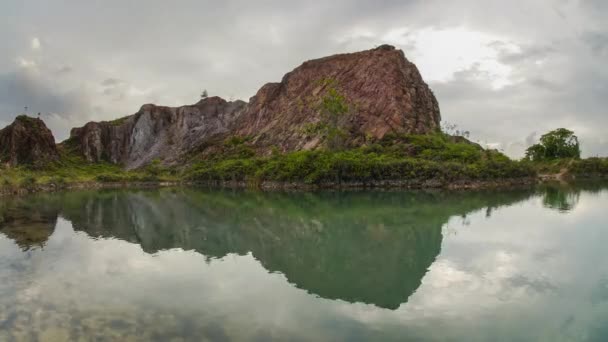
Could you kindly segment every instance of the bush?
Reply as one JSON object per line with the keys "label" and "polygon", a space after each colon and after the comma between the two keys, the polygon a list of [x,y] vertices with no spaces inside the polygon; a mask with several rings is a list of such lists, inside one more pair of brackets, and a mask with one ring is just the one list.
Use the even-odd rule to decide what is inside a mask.
{"label": "bush", "polygon": [[608,158],[589,158],[587,159],[579,160],[572,163],[570,170],[573,174],[581,176],[608,176]]}
{"label": "bush", "polygon": [[26,175],[21,181],[21,185],[25,187],[29,187],[34,186],[37,182],[36,178],[30,175]]}
{"label": "bush", "polygon": [[423,139],[421,144],[426,152],[431,147],[437,149],[439,153],[423,152],[414,157],[405,156],[401,150],[405,145],[395,148],[396,145],[374,145],[339,152],[323,151],[300,151],[263,158],[228,159],[219,161],[207,160],[194,166],[188,175],[189,179],[199,181],[223,181],[227,180],[257,182],[262,181],[303,182],[309,184],[317,184],[331,182],[366,182],[388,180],[426,180],[433,179],[446,182],[458,180],[489,180],[503,178],[515,178],[535,176],[535,169],[528,163],[516,162],[495,151],[484,151],[471,144],[454,144],[435,138]]}
{"label": "bush", "polygon": [[102,175],[97,175],[95,179],[100,182],[104,183],[123,182],[127,180],[125,177],[119,175],[107,174],[100,174]]}

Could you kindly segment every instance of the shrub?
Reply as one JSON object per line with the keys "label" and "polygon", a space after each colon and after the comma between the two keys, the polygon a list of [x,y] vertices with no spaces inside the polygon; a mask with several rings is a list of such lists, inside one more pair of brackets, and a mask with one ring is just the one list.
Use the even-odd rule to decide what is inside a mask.
{"label": "shrub", "polygon": [[106,174],[100,174],[95,177],[96,180],[100,182],[107,183],[118,182],[122,182],[126,180],[125,177],[119,176],[120,175]]}
{"label": "shrub", "polygon": [[21,185],[26,187],[30,187],[35,185],[37,182],[36,178],[30,175],[26,175],[21,181]]}

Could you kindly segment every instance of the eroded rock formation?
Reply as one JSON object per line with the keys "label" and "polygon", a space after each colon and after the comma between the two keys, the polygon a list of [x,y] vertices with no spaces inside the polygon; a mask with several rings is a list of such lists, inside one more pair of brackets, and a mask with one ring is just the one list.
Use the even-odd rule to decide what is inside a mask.
{"label": "eroded rock formation", "polygon": [[41,119],[33,118],[24,115],[17,117],[13,123],[0,131],[0,162],[9,166],[28,165],[36,167],[43,166],[52,161],[58,160],[59,156],[53,135]]}
{"label": "eroded rock formation", "polygon": [[285,152],[303,149],[314,149],[326,145],[326,135],[308,133],[306,128],[323,120],[320,104],[326,95],[333,90],[340,94],[349,109],[341,118],[339,124],[347,134],[344,143],[354,147],[370,139],[379,139],[388,133],[406,133],[425,134],[439,130],[440,112],[436,98],[422,78],[415,65],[407,60],[402,51],[386,45],[375,49],[354,53],[336,55],[306,62],[285,76],[280,83],[270,83],[263,86],[248,104],[242,101],[228,102],[218,97],[205,99],[194,105],[175,108],[145,105],[135,115],[113,122],[93,122],[71,131],[71,141],[77,144],[79,151],[90,161],[104,160],[124,165],[128,168],[137,168],[157,159],[166,164],[175,164],[189,152],[203,145],[209,145],[232,135],[250,138],[249,142],[259,153],[266,153],[275,148]]}
{"label": "eroded rock formation", "polygon": [[254,141],[259,147],[278,146],[284,151],[315,148],[324,142],[314,136],[309,135],[302,129],[306,124],[318,122],[320,118],[319,103],[329,88],[333,88],[345,98],[349,111],[344,118],[350,121],[348,138],[350,143],[365,138],[381,138],[388,132],[424,134],[433,132],[440,127],[440,112],[437,100],[421,76],[415,65],[406,59],[403,52],[385,44],[377,49],[354,53],[336,55],[306,62],[285,76],[280,83],[270,83],[263,86],[251,100],[247,110],[238,120],[236,133],[255,137]]}
{"label": "eroded rock formation", "polygon": [[70,135],[71,142],[77,144],[79,150],[86,159],[93,162],[97,162],[102,160],[124,165],[128,168],[137,168],[157,159],[162,161],[166,164],[172,164],[210,137],[227,132],[230,125],[245,106],[245,102],[240,101],[228,102],[218,97],[211,97],[202,100],[194,105],[179,107],[166,107],[149,104],[142,106],[137,113],[125,118],[111,122],[91,122],[80,128],[73,128]]}

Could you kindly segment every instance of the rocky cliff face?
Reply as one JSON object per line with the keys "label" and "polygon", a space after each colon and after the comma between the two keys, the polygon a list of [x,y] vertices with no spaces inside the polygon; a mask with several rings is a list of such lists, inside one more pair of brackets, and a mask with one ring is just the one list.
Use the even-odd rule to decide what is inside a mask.
{"label": "rocky cliff face", "polygon": [[83,156],[88,160],[93,162],[104,161],[125,165],[129,169],[141,167],[157,159],[162,161],[166,164],[172,164],[210,137],[228,132],[228,127],[245,107],[246,103],[241,101],[228,102],[218,97],[204,99],[194,105],[174,108],[158,106],[150,104],[144,105],[137,113],[125,118],[110,122],[91,122],[80,128],[74,128],[71,132],[70,140],[76,143]]}
{"label": "rocky cliff face", "polygon": [[58,160],[59,156],[53,135],[41,119],[33,118],[23,115],[17,117],[13,123],[0,131],[0,162],[9,166],[27,165],[37,167],[43,166],[49,162]]}
{"label": "rocky cliff face", "polygon": [[404,133],[427,134],[440,128],[440,113],[437,101],[415,66],[405,58],[403,52],[391,46],[382,46],[375,49],[356,53],[336,55],[306,62],[285,76],[280,83],[270,83],[263,86],[248,104],[241,101],[229,102],[217,97],[205,99],[195,105],[173,108],[145,104],[138,113],[117,122],[91,122],[81,128],[72,129],[71,140],[77,142],[81,153],[90,161],[103,160],[123,164],[128,168],[138,168],[157,158],[167,164],[174,164],[195,148],[230,135],[248,137],[251,144],[259,153],[266,153],[275,148],[285,152],[303,149],[313,149],[323,147],[327,141],[327,134],[316,133],[312,134],[306,129],[313,125],[322,124],[325,119],[321,105],[327,95],[333,92],[339,95],[348,109],[336,123],[346,133],[345,144],[355,146],[369,139],[379,139],[388,133]]}
{"label": "rocky cliff face", "polygon": [[336,55],[306,62],[291,72],[285,75],[281,82],[267,84],[252,98],[246,111],[238,120],[236,132],[241,135],[255,136],[254,143],[263,149],[273,146],[278,146],[284,151],[315,148],[323,143],[323,138],[305,133],[302,128],[309,124],[313,124],[322,120],[319,105],[331,88],[343,97],[349,109],[342,118],[349,121],[341,123],[348,131],[347,143],[356,144],[367,138],[381,138],[388,133],[404,133],[427,134],[440,128],[440,112],[437,100],[421,76],[415,65],[406,59],[403,52],[391,46],[386,45],[375,49],[356,53]]}

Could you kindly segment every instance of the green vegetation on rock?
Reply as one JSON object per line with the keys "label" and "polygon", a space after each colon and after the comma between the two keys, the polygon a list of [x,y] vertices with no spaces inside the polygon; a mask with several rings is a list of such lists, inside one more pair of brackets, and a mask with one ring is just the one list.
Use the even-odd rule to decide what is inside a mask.
{"label": "green vegetation on rock", "polygon": [[291,182],[302,182],[308,184],[387,181],[386,180],[438,181],[442,183],[457,181],[497,180],[511,178],[533,177],[536,173],[529,164],[511,160],[499,152],[484,150],[477,145],[466,142],[458,142],[453,138],[443,134],[433,135],[389,135],[376,143],[340,151],[319,150],[309,151],[300,151],[284,154],[275,153],[271,156],[259,157],[252,153],[244,153],[249,150],[245,143],[231,147],[195,164],[188,174],[188,179],[196,181],[242,181],[254,184],[266,181]]}
{"label": "green vegetation on rock", "polygon": [[12,167],[6,167],[0,166],[0,188],[31,188],[37,186],[48,186],[63,187],[69,184],[80,183],[91,183],[95,182],[104,183],[108,182],[115,183],[142,182],[176,181],[175,171],[161,167],[158,162],[137,170],[125,170],[119,165],[104,162],[94,163],[89,162],[77,154],[72,145],[67,141],[58,147],[60,157],[59,161],[49,163],[43,168],[34,168],[26,166]]}

